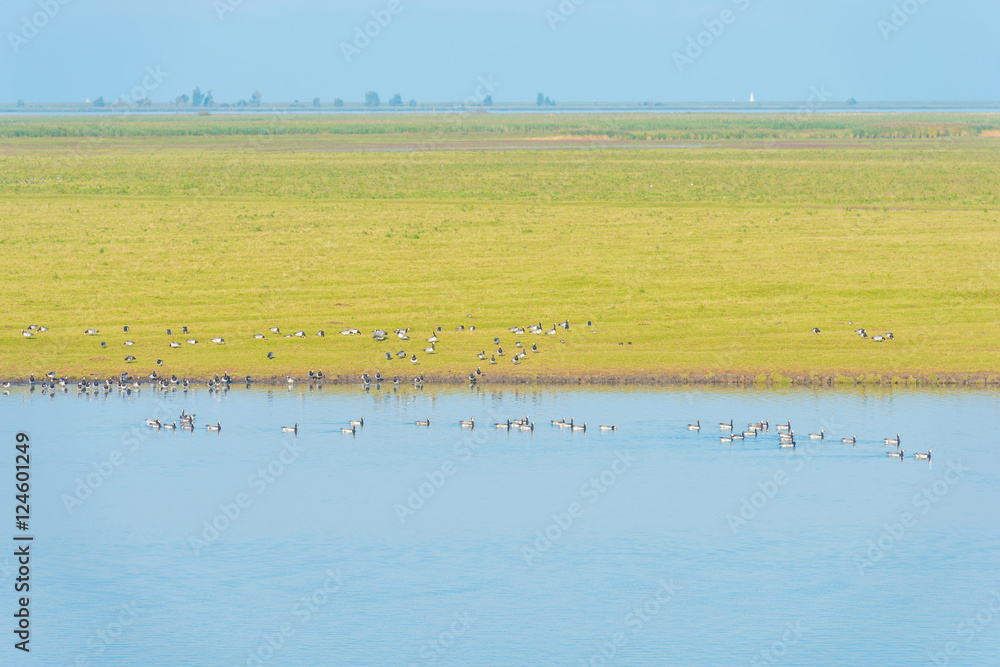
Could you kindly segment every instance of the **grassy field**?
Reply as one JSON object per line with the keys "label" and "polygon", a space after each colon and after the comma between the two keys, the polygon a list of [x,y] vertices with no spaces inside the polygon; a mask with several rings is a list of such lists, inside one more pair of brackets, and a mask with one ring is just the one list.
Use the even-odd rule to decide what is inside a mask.
{"label": "grassy field", "polygon": [[[0,306],[0,378],[17,379],[51,370],[73,377],[152,372],[202,378],[213,373],[279,378],[321,368],[328,376],[353,377],[362,372],[461,379],[478,366],[494,378],[610,380],[725,376],[768,377],[1000,377],[1000,139],[994,137],[1000,118],[983,115],[788,117],[655,116],[501,117],[474,115],[455,125],[434,117],[298,118],[263,136],[254,122],[226,118],[4,119],[0,128],[0,255],[6,263]],[[555,335],[511,334],[507,326],[568,321]],[[860,326],[875,334],[893,331],[895,340],[879,344],[853,334]],[[495,353],[494,336],[506,351],[495,366],[477,359],[477,352]],[[514,366],[515,341],[540,348]],[[418,355],[419,364],[384,357],[399,350]],[[711,143],[644,149],[660,140]],[[31,323],[50,328],[28,340],[20,334]],[[422,352],[439,325],[435,355]],[[371,340],[376,327],[391,332],[385,343]],[[408,326],[412,340],[402,342],[391,333]],[[339,335],[347,326],[362,330],[359,338]],[[182,324],[200,344],[185,345]],[[283,336],[305,330],[305,339]]]}

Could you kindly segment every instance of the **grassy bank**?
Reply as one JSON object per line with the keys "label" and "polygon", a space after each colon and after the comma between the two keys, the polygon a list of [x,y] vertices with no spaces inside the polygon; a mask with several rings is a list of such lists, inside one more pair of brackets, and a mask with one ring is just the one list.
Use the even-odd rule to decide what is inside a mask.
{"label": "grassy bank", "polygon": [[[509,379],[754,378],[764,382],[784,378],[987,377],[1000,371],[1000,194],[1000,140],[987,138],[871,142],[829,141],[792,149],[728,142],[701,148],[653,149],[367,152],[327,151],[338,140],[318,131],[275,137],[258,146],[226,135],[98,139],[81,150],[78,138],[13,138],[0,143],[0,247],[8,268],[0,311],[0,377],[19,378],[52,370],[71,376],[158,372],[199,377],[220,371],[276,378],[320,368],[329,376],[368,373],[462,377],[475,368]],[[511,334],[506,327],[540,322],[546,330],[568,318],[555,335]],[[510,362],[517,340],[539,347],[516,366]],[[873,335],[893,331],[894,340],[876,344],[852,333],[860,326]],[[494,355],[498,336],[506,354],[492,367],[475,354]],[[419,364],[383,357],[401,350],[417,355]],[[29,323],[50,328],[29,340],[20,335]],[[975,134],[975,125],[957,116],[943,119]],[[378,344],[369,334],[387,328],[391,340]],[[435,354],[422,352],[440,325]],[[398,340],[392,330],[409,327],[411,341]],[[346,327],[358,327],[364,336],[340,336]],[[184,344],[183,324],[200,344]],[[545,127],[544,132],[570,133],[574,127]],[[212,123],[214,118],[169,122]],[[306,338],[283,338],[301,329]]]}

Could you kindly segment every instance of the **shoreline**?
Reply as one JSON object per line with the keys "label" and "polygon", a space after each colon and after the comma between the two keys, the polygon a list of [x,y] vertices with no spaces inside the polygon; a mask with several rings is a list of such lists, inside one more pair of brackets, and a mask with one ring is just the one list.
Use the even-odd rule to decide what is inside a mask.
{"label": "shoreline", "polygon": [[[835,373],[831,372],[797,373],[702,372],[702,371],[669,373],[604,372],[586,373],[540,374],[485,373],[477,378],[477,384],[492,385],[589,386],[632,386],[643,387],[666,386],[828,387],[877,386],[956,386],[985,388],[1000,387],[1000,373],[990,372],[956,373]],[[325,375],[321,381],[306,374],[251,376],[253,385],[282,386],[289,385],[288,378],[292,377],[296,384],[363,385],[360,373]],[[463,372],[449,373],[424,373],[422,384],[441,385],[455,385],[469,383],[468,374]],[[0,381],[10,383],[11,387],[31,385],[28,378],[2,377]],[[190,383],[205,384],[217,375],[209,374],[202,376],[184,376]],[[61,376],[74,385],[83,380],[94,380],[96,373],[83,377]],[[231,373],[231,385],[244,385],[245,373]],[[418,374],[399,375],[399,384],[411,385]],[[386,375],[380,383],[373,382],[369,384],[393,385],[393,375]],[[134,376],[129,377],[145,385],[150,382],[148,375]],[[35,384],[48,383],[49,379],[45,376],[35,379]]]}

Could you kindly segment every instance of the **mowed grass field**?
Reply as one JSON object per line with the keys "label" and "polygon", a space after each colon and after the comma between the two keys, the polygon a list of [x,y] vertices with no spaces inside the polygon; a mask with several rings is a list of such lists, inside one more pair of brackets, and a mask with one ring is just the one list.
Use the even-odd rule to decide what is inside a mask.
{"label": "mowed grass field", "polygon": [[[5,266],[0,305],[0,377],[18,379],[51,371],[74,377],[158,373],[195,378],[221,373],[278,379],[320,369],[329,377],[353,378],[362,373],[461,379],[478,366],[492,378],[603,381],[718,377],[998,377],[1000,369],[1000,139],[991,137],[993,117],[869,117],[865,128],[904,127],[914,138],[851,138],[851,128],[821,116],[763,139],[745,139],[784,119],[725,119],[724,136],[696,146],[649,147],[639,120],[590,119],[594,137],[634,133],[616,140],[532,150],[490,141],[490,122],[505,139],[564,142],[582,125],[505,128],[512,120],[477,116],[466,132],[436,132],[433,118],[415,117],[381,132],[380,146],[422,150],[358,151],[359,119],[295,121],[305,129],[261,136],[238,133],[242,119],[194,118],[170,123],[227,124],[200,135],[135,131],[146,119],[127,118],[129,136],[46,136],[44,131],[8,133],[0,143],[0,250]],[[546,331],[566,319],[555,335],[513,335],[507,327],[540,323]],[[873,335],[893,331],[894,340],[876,344],[852,333],[860,326]],[[511,362],[517,341],[540,348],[516,365]],[[475,356],[495,354],[498,336],[505,353],[494,366]],[[670,132],[669,119],[655,117],[648,132]],[[50,328],[28,340],[20,335],[31,323]],[[420,363],[383,356],[403,349]],[[376,327],[390,331],[388,342],[371,340]],[[678,135],[699,119],[677,118]],[[434,355],[423,352],[434,332],[439,336]],[[89,121],[108,135],[112,120]],[[396,339],[395,328],[409,328],[409,341]],[[361,329],[361,337],[339,335],[348,326]],[[283,337],[302,329],[305,339]]]}

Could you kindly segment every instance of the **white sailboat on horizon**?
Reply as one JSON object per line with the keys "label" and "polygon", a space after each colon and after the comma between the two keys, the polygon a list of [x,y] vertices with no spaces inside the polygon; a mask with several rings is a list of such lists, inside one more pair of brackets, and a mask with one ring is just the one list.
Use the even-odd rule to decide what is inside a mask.
{"label": "white sailboat on horizon", "polygon": [[750,100],[748,100],[752,103],[756,102],[755,101],[754,94],[751,90]]}

